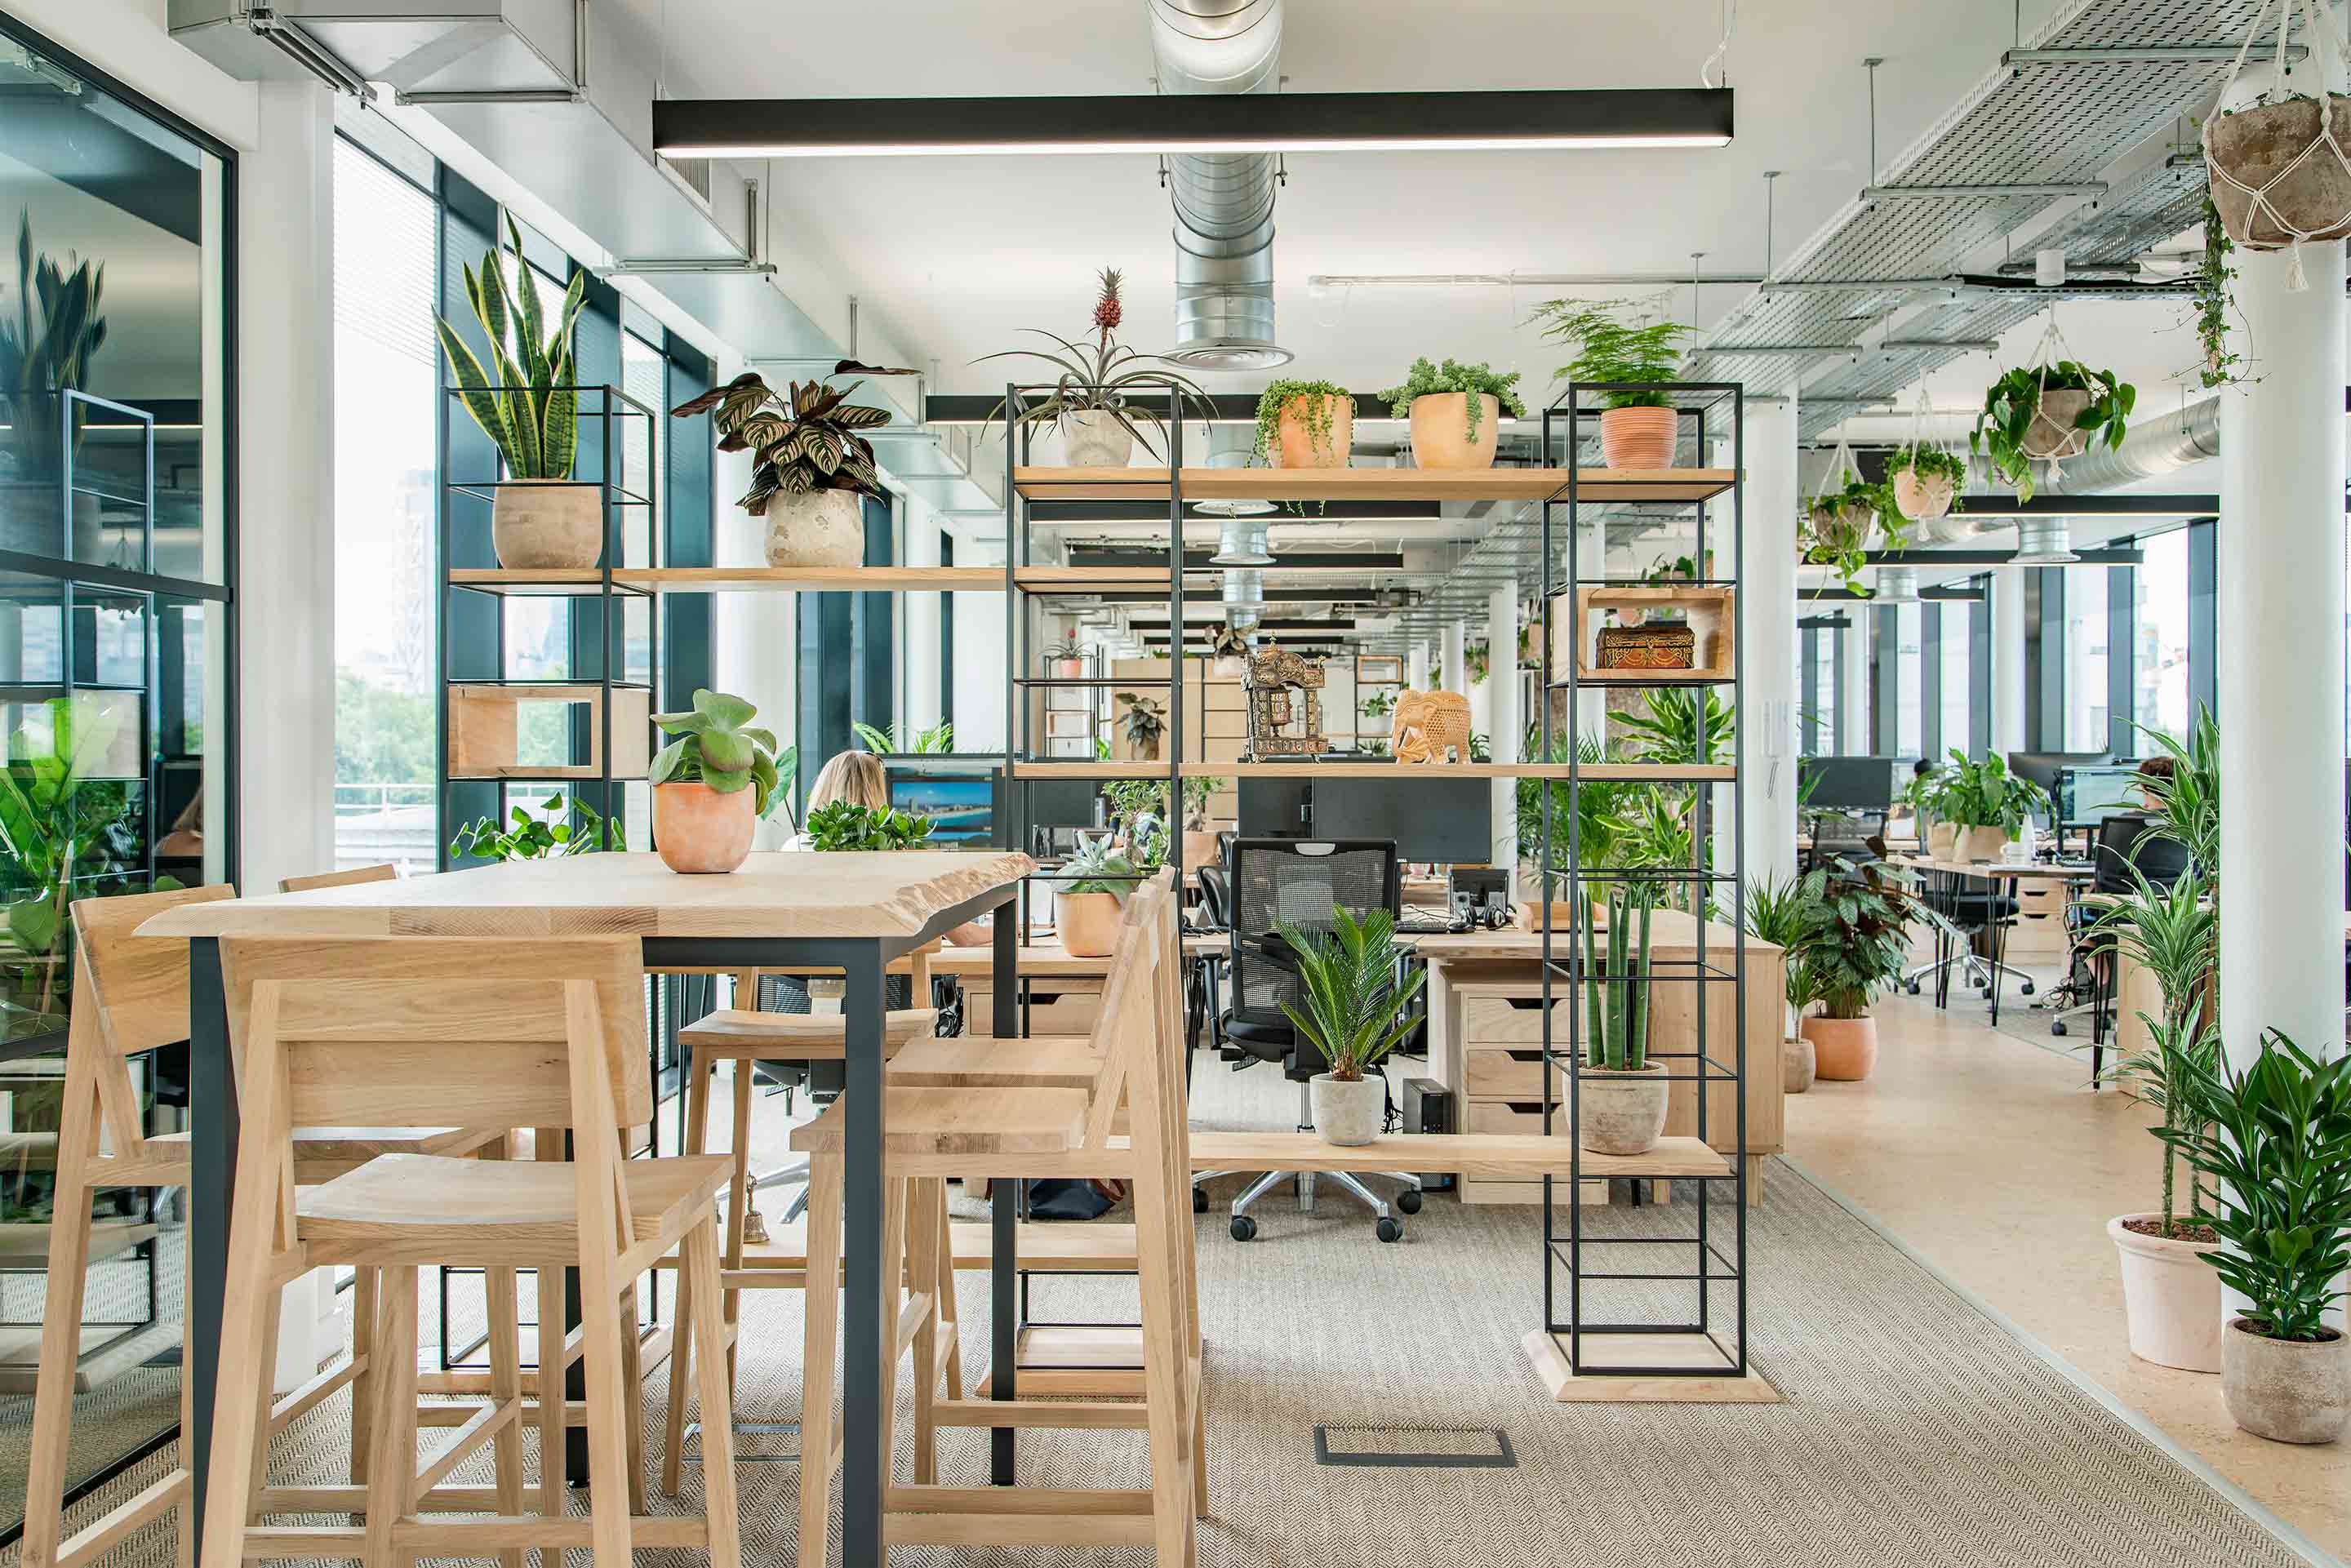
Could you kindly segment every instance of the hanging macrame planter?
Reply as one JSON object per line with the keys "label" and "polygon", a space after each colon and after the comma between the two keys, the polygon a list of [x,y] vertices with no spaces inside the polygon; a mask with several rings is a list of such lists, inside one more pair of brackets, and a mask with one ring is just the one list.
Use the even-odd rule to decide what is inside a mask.
{"label": "hanging macrame planter", "polygon": [[1911,440],[1889,465],[1887,473],[1893,498],[1901,516],[1915,523],[1934,523],[1949,514],[1957,499],[1965,465],[1954,457],[1947,463],[1936,461],[1947,455],[1925,440],[1924,425],[1928,405],[1923,382],[1915,400]]}
{"label": "hanging macrame planter", "polygon": [[[2313,58],[2308,77],[2316,95],[2288,94],[2287,33],[2297,0],[2263,0],[2220,95],[2224,104],[2273,5],[2277,12],[2274,85],[2247,108],[2220,111],[2207,120],[2202,132],[2212,199],[2226,232],[2236,244],[2254,251],[2295,250],[2287,287],[2297,291],[2306,287],[2299,254],[2303,243],[2351,236],[2351,96],[2324,91],[2324,63]],[[2316,0],[2299,0],[2305,12],[2304,37],[2314,49],[2325,47],[2351,70],[2351,51]]]}
{"label": "hanging macrame planter", "polygon": [[1813,497],[1807,507],[1807,529],[1799,541],[1800,559],[1810,564],[1834,564],[1850,581],[1852,563],[1864,552],[1877,524],[1883,492],[1862,483],[1859,465],[1847,444],[1841,441],[1834,450],[1821,490]]}

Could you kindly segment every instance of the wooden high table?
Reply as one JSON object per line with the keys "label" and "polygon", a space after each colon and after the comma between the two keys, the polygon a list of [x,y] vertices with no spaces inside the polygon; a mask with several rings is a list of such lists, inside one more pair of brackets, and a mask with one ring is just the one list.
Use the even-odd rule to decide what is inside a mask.
{"label": "wooden high table", "polygon": [[[822,967],[845,973],[847,1166],[845,1188],[844,1563],[883,1563],[883,1511],[890,1461],[883,1444],[883,973],[893,959],[1011,900],[1035,862],[1016,852],[926,851],[893,853],[761,852],[731,875],[678,876],[650,853],[599,853],[558,860],[511,862],[407,879],[184,905],[145,923],[139,934],[191,939],[191,1160],[189,1274],[191,1422],[182,1449],[193,1479],[193,1537],[201,1540],[226,1274],[227,1234],[239,1125],[217,940],[221,936],[556,936],[625,934],[642,937],[648,967],[722,970]],[[995,1205],[994,1394],[1013,1397],[1014,1205]],[[998,919],[993,957],[999,1033],[1013,1033],[1014,921]],[[1011,1481],[1011,1430],[995,1432],[994,1479]]]}

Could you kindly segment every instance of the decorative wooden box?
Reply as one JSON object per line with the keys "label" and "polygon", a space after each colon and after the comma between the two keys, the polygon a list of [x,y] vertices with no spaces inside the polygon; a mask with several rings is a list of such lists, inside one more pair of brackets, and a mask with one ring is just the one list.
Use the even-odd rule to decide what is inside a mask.
{"label": "decorative wooden box", "polygon": [[1696,657],[1696,634],[1689,623],[1677,622],[1602,627],[1597,633],[1598,664],[1602,669],[1688,670],[1694,667]]}

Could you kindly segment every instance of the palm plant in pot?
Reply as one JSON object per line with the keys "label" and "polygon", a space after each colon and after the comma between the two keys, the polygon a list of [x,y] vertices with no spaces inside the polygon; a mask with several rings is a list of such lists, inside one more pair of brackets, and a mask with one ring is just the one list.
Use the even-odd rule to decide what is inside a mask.
{"label": "palm plant in pot", "polygon": [[1996,471],[2011,479],[2021,499],[2030,500],[2035,492],[2034,461],[2060,461],[2080,455],[2094,444],[2121,445],[2137,392],[2110,371],[2094,371],[2073,359],[2046,360],[2008,371],[1987,390],[1983,407],[1970,434],[1970,450],[1985,453]]}
{"label": "palm plant in pot", "polygon": [[1584,1061],[1576,1073],[1578,1137],[1583,1147],[1594,1153],[1626,1155],[1646,1153],[1662,1135],[1667,1116],[1669,1082],[1663,1065],[1649,1061],[1651,924],[1655,890],[1641,883],[1612,885],[1605,899],[1604,949],[1589,894],[1579,890],[1577,902],[1583,952],[1582,988],[1586,1014]]}
{"label": "palm plant in pot", "polygon": [[749,727],[757,708],[738,696],[696,689],[691,711],[653,715],[654,724],[674,737],[654,756],[650,769],[655,847],[666,865],[679,873],[722,873],[735,871],[748,854],[757,824],[779,797],[776,737],[768,729]]}
{"label": "palm plant in pot", "polygon": [[2211,1222],[2223,1245],[2202,1255],[2226,1285],[2246,1297],[2246,1307],[2221,1333],[2221,1386],[2227,1408],[2240,1427],[2273,1440],[2304,1444],[2335,1442],[2351,1421],[2351,1339],[2326,1321],[2351,1261],[2351,1057],[2322,1061],[2273,1030],[2264,1035],[2257,1061],[2241,1071],[2221,1061],[2188,1063],[2174,1087],[2190,1101],[2183,1124],[2158,1129],[2158,1134],[2214,1184],[2215,1209]]}
{"label": "palm plant in pot", "polygon": [[1055,896],[1055,921],[1063,949],[1074,957],[1107,957],[1115,950],[1122,907],[1144,874],[1126,852],[1106,836],[1088,840],[1062,863],[1061,886]]}
{"label": "palm plant in pot", "polygon": [[1962,748],[1952,747],[1949,765],[1933,775],[1935,781],[1924,803],[1937,820],[1952,823],[1958,830],[1952,851],[1955,859],[1965,862],[1999,860],[2008,843],[2017,837],[2032,812],[2049,813],[2050,802],[2046,792],[2034,781],[2009,772],[2004,758],[1995,751],[1979,761],[1970,759]]}
{"label": "palm plant in pot", "polygon": [[1043,361],[1056,375],[1050,395],[1019,406],[1016,417],[1023,423],[1052,422],[1061,433],[1065,460],[1072,466],[1125,467],[1137,440],[1155,456],[1157,453],[1143,427],[1159,428],[1164,422],[1155,411],[1128,401],[1132,392],[1172,390],[1171,417],[1181,417],[1187,403],[1200,419],[1213,416],[1214,405],[1208,395],[1162,356],[1147,355],[1115,341],[1123,317],[1122,272],[1106,267],[1101,274],[1092,320],[1094,341],[1082,345],[1040,328],[1027,329],[1054,341],[1055,349],[1001,350],[973,362],[1010,358]]}
{"label": "palm plant in pot", "polygon": [[1355,405],[1352,394],[1332,382],[1277,379],[1261,391],[1256,411],[1255,455],[1280,468],[1343,468],[1349,465]]}
{"label": "palm plant in pot", "polygon": [[1821,1012],[1802,1018],[1799,1032],[1813,1043],[1819,1079],[1855,1082],[1869,1077],[1877,1053],[1876,1024],[1868,1009],[1875,996],[1897,981],[1907,957],[1912,921],[1931,916],[1917,899],[1906,873],[1883,864],[1856,865],[1842,861],[1807,874],[1803,886],[1807,911],[1792,959],[1797,971],[1796,990],[1801,1005],[1819,1004]]}
{"label": "palm plant in pot", "polygon": [[857,432],[888,423],[888,410],[847,402],[847,392],[819,382],[788,384],[788,396],[778,397],[756,372],[747,372],[723,387],[711,390],[672,409],[674,418],[711,413],[719,452],[752,451],[755,460],[751,486],[737,503],[747,514],[767,519],[764,554],[770,566],[852,568],[864,565],[866,539],[862,497],[883,497],[872,444]]}
{"label": "palm plant in pot", "polygon": [[1478,469],[1491,466],[1496,451],[1498,421],[1501,412],[1524,418],[1525,406],[1514,389],[1520,372],[1498,373],[1484,362],[1466,366],[1449,358],[1436,365],[1424,357],[1415,360],[1404,382],[1377,394],[1390,408],[1392,417],[1409,418],[1415,466],[1430,469]]}
{"label": "palm plant in pot", "polygon": [[[1583,385],[1636,386],[1673,381],[1683,356],[1678,342],[1695,329],[1691,326],[1665,319],[1635,323],[1625,319],[1637,302],[1617,299],[1595,303],[1555,298],[1538,306],[1532,319],[1544,321],[1543,337],[1575,345],[1576,356],[1554,373],[1556,379]],[[1669,395],[1658,391],[1603,392],[1600,421],[1604,462],[1611,468],[1659,469],[1674,467],[1679,420]]]}
{"label": "palm plant in pot", "polygon": [[1349,1146],[1368,1144],[1377,1136],[1384,1118],[1385,1082],[1365,1076],[1420,1023],[1420,1015],[1402,1016],[1425,982],[1425,971],[1416,968],[1402,985],[1396,981],[1399,952],[1394,938],[1394,918],[1383,908],[1357,915],[1343,906],[1333,906],[1332,931],[1308,931],[1288,920],[1274,926],[1297,970],[1301,1005],[1280,1004],[1301,1041],[1311,1044],[1323,1057],[1327,1069],[1309,1081],[1311,1111],[1316,1130],[1327,1143]]}

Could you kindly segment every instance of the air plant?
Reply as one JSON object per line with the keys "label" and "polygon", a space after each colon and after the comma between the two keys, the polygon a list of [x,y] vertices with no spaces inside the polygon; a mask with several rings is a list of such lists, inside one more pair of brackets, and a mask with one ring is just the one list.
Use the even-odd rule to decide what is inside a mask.
{"label": "air plant", "polygon": [[[985,355],[973,363],[1005,358],[1040,360],[1053,366],[1057,373],[1051,396],[1019,407],[1016,415],[1022,423],[1058,422],[1072,413],[1104,412],[1155,456],[1159,454],[1140,425],[1163,426],[1164,421],[1151,410],[1127,402],[1131,389],[1171,387],[1172,413],[1180,417],[1187,401],[1200,418],[1213,417],[1213,403],[1206,391],[1170,367],[1164,356],[1147,355],[1115,341],[1115,334],[1123,321],[1122,273],[1107,267],[1100,275],[1100,290],[1092,313],[1093,342],[1082,345],[1043,329],[1024,329],[1050,339],[1060,347],[1050,350],[1018,349]],[[1000,402],[990,417],[1004,411]]]}

